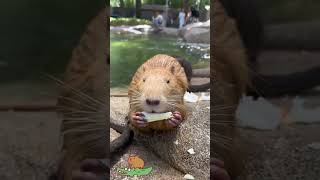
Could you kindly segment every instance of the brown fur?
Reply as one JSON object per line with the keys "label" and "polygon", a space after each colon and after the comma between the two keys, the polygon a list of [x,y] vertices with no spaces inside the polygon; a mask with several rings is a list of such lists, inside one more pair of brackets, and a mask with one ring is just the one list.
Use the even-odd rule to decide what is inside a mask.
{"label": "brown fur", "polygon": [[[61,133],[63,137],[63,143],[62,152],[63,156],[59,166],[58,175],[58,179],[71,180],[71,171],[79,166],[81,160],[88,158],[106,158],[109,142],[106,138],[109,134],[106,121],[107,109],[106,94],[109,94],[109,90],[106,86],[108,69],[106,61],[108,57],[109,41],[107,37],[107,30],[106,25],[109,21],[106,20],[108,10],[104,9],[89,23],[78,45],[74,50],[69,64],[67,67],[62,91],[58,100],[58,105],[63,118]],[[93,120],[97,123],[92,123]]]}
{"label": "brown fur", "polygon": [[224,160],[226,165],[227,170],[233,179],[239,176],[244,176],[245,172],[244,167],[244,155],[242,155],[239,140],[236,138],[239,136],[236,131],[235,124],[235,112],[240,98],[244,92],[248,82],[248,69],[246,65],[247,57],[241,38],[236,26],[236,22],[228,16],[218,0],[213,2],[213,11],[212,9],[214,26],[211,36],[214,37],[212,41],[213,47],[213,59],[211,66],[213,85],[213,95],[212,99],[213,107],[211,113],[211,127],[213,131],[212,137],[211,150],[213,151],[212,155]]}
{"label": "brown fur", "polygon": [[[152,96],[157,96],[161,95],[169,99],[174,100],[175,106],[168,107],[167,111],[178,111],[181,113],[183,120],[187,117],[186,109],[184,104],[183,97],[188,87],[188,81],[185,73],[183,68],[180,64],[176,59],[172,57],[167,55],[160,54],[153,57],[140,66],[134,75],[130,84],[128,92],[129,98],[130,107],[129,118],[133,112],[143,111],[140,103],[136,103],[137,99],[142,95],[140,94],[146,94]],[[156,122],[148,123],[148,126],[144,128],[134,127],[132,124],[131,128],[146,132],[152,130],[168,130],[174,128],[163,121],[158,121]],[[146,78],[151,78],[151,77],[155,78],[155,81],[149,81],[146,83],[142,82]],[[170,80],[170,84],[168,85],[164,83],[168,80]]]}

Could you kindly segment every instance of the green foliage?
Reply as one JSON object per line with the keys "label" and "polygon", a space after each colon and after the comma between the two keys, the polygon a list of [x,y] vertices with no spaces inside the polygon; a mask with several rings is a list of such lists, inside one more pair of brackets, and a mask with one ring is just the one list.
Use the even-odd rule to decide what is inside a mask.
{"label": "green foliage", "polygon": [[117,26],[126,25],[130,26],[141,25],[150,25],[153,23],[150,21],[145,19],[131,18],[112,18],[111,16],[110,21],[111,26]]}
{"label": "green foliage", "polygon": [[145,4],[152,4],[165,5],[166,1],[167,0],[142,0],[142,3]]}
{"label": "green foliage", "polygon": [[[123,0],[124,4],[124,7],[130,8],[135,7],[135,0]],[[119,7],[120,5],[120,0],[110,0],[110,6],[113,7]]]}
{"label": "green foliage", "polygon": [[[189,0],[189,4],[190,6],[194,5],[198,5],[199,2],[199,6],[201,10],[202,7],[203,9],[205,5],[210,5],[210,0]],[[177,8],[181,8],[183,4],[183,0],[169,0],[169,7],[179,9]],[[166,0],[141,0],[142,4],[151,4],[164,5],[166,4]],[[123,0],[125,7],[135,7],[135,0]],[[120,0],[110,0],[110,5],[113,7],[119,7],[120,3]]]}
{"label": "green foliage", "polygon": [[110,6],[113,7],[118,7],[120,4],[119,0],[110,0]]}
{"label": "green foliage", "polygon": [[202,68],[209,66],[209,61],[201,58],[203,53],[209,53],[210,49],[205,51],[201,50],[189,52],[187,48],[181,48],[179,43],[177,41],[177,37],[173,37],[165,35],[142,35],[122,34],[110,33],[110,60],[111,66],[110,70],[111,80],[111,87],[126,87],[129,83],[133,75],[139,66],[143,63],[148,59],[157,54],[168,54],[174,56],[179,56],[185,58],[192,63],[193,67]]}

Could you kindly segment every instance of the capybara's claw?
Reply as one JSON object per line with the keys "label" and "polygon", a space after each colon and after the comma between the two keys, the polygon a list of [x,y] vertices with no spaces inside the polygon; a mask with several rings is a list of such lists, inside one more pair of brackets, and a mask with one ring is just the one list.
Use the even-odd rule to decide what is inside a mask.
{"label": "capybara's claw", "polygon": [[171,117],[168,121],[168,122],[170,125],[175,127],[181,124],[182,120],[182,118],[181,113],[176,111],[177,112],[173,112],[173,117]]}
{"label": "capybara's claw", "polygon": [[144,113],[139,112],[135,112],[134,114],[133,112],[131,119],[133,124],[140,127],[143,127],[147,126],[147,122],[143,114]]}

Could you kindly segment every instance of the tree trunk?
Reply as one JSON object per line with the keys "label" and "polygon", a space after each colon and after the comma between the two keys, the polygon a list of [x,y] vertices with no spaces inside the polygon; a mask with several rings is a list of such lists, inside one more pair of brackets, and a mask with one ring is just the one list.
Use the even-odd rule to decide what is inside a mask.
{"label": "tree trunk", "polygon": [[186,14],[188,13],[189,9],[189,0],[183,0],[183,8]]}
{"label": "tree trunk", "polygon": [[122,8],[126,7],[125,6],[124,0],[120,0],[120,7]]}
{"label": "tree trunk", "polygon": [[136,0],[136,18],[141,18],[141,0]]}

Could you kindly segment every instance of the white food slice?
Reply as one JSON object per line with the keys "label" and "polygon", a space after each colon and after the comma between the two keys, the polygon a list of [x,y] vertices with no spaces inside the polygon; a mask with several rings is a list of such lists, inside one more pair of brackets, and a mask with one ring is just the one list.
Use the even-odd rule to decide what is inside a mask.
{"label": "white food slice", "polygon": [[184,177],[184,179],[193,180],[194,180],[194,177],[192,175],[188,174],[187,173]]}
{"label": "white food slice", "polygon": [[157,121],[168,119],[171,117],[172,117],[172,112],[160,113],[153,113],[141,112],[144,114],[145,118],[148,122],[152,122]]}

